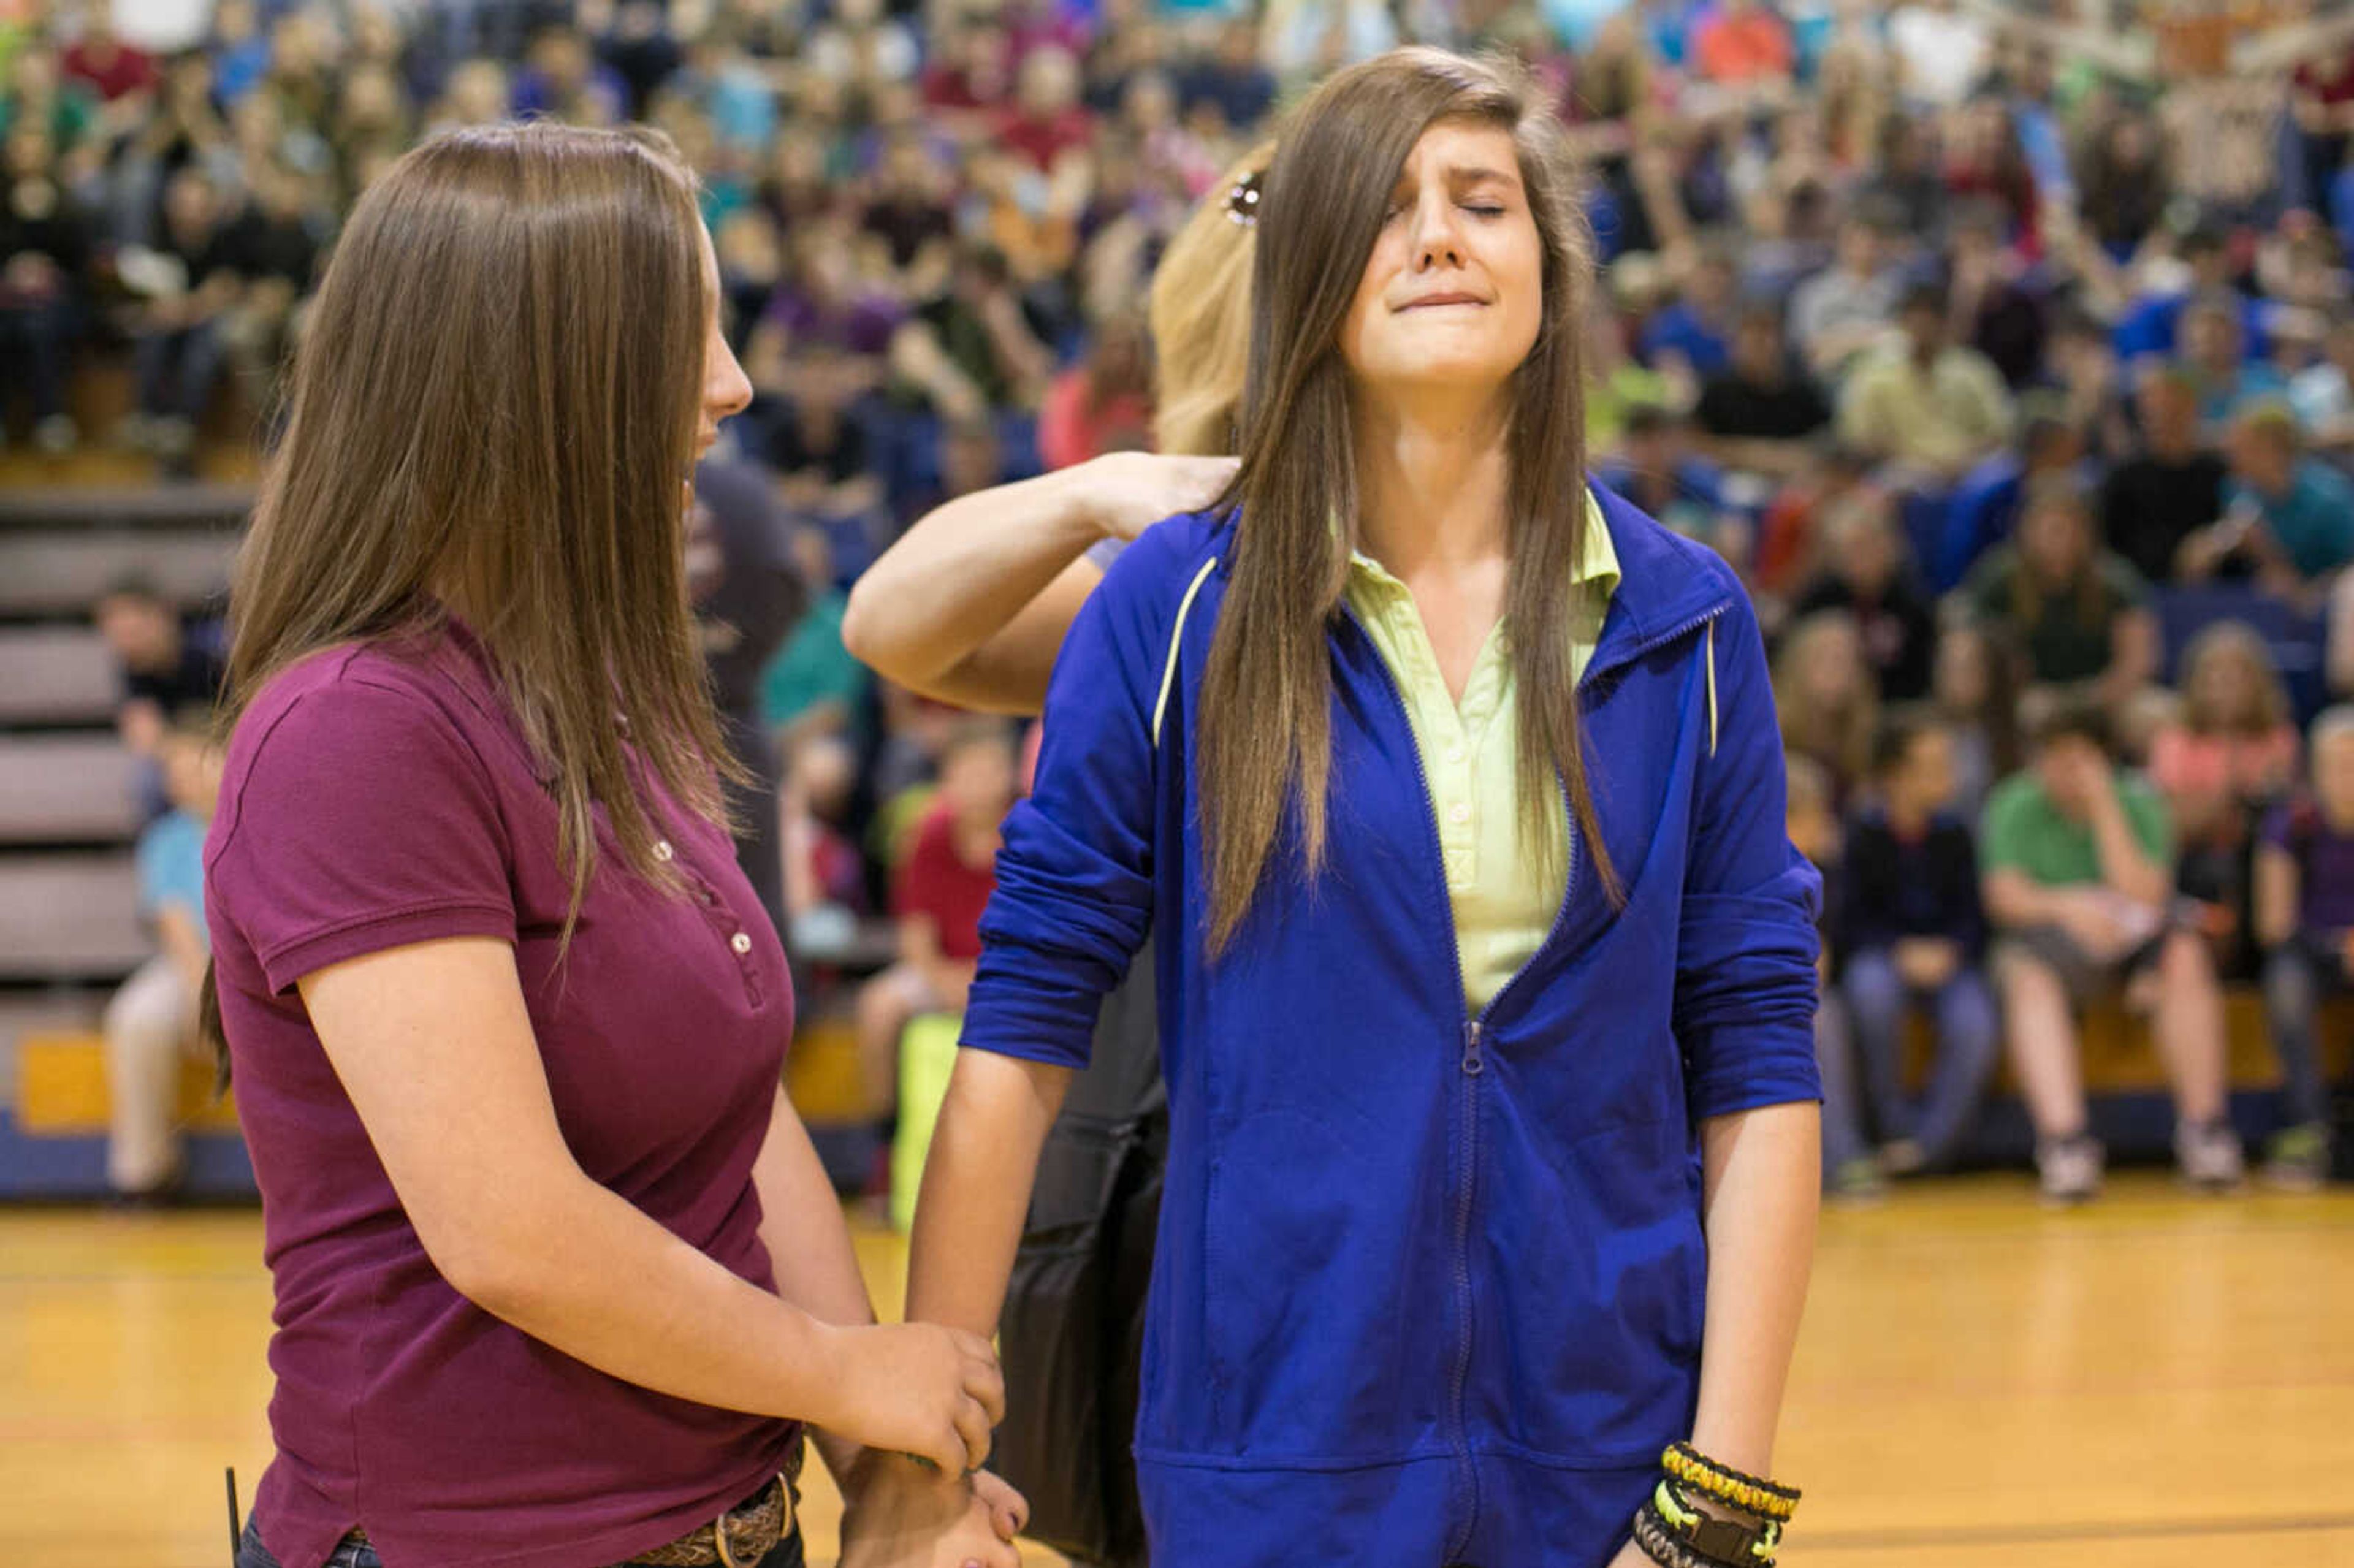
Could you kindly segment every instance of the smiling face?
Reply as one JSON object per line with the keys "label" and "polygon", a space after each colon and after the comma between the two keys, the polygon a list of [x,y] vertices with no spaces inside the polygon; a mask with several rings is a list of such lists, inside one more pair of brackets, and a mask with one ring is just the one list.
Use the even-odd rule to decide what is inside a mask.
{"label": "smiling face", "polygon": [[1440,122],[1423,134],[1408,155],[1391,193],[1389,208],[1341,328],[1339,343],[1353,384],[1362,390],[1399,393],[1419,388],[1500,388],[1528,356],[1542,326],[1543,245],[1530,208],[1513,136],[1503,127],[1470,122]]}

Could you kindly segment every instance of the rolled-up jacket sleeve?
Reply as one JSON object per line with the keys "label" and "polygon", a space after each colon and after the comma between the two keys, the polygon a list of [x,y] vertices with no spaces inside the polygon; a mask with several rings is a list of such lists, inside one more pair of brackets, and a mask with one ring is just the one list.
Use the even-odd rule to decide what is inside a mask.
{"label": "rolled-up jacket sleeve", "polygon": [[1716,737],[1712,754],[1703,747],[1681,917],[1672,1024],[1685,1060],[1689,1107],[1693,1121],[1822,1096],[1813,1044],[1822,878],[1787,838],[1784,758],[1761,636],[1745,598],[1722,618],[1702,655],[1716,660]]}
{"label": "rolled-up jacket sleeve", "polygon": [[996,866],[996,885],[980,927],[983,946],[962,1027],[963,1046],[1075,1068],[1087,1065],[1100,1001],[1118,984],[1149,932],[1152,897],[1156,772],[1155,713],[1179,598],[1188,587],[1172,523],[1151,530],[1122,554],[1080,610],[1058,656],[1044,707],[1043,742],[1033,792],[1009,814]]}

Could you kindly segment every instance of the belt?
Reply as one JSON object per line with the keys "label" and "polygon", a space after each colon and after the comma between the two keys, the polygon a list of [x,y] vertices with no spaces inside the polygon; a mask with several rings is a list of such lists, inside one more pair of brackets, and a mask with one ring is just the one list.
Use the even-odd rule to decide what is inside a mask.
{"label": "belt", "polygon": [[796,1490],[786,1477],[780,1476],[735,1510],[667,1544],[632,1558],[631,1568],[642,1564],[648,1568],[755,1568],[790,1534],[796,1523]]}
{"label": "belt", "polygon": [[[796,1443],[782,1473],[733,1510],[661,1547],[637,1554],[620,1568],[756,1568],[797,1526],[798,1479],[807,1450]],[[355,1529],[345,1538],[347,1542],[367,1543],[366,1531]]]}

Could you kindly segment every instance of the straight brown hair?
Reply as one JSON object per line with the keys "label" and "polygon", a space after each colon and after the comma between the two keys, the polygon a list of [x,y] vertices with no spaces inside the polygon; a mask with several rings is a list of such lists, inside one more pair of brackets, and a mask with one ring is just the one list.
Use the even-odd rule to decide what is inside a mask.
{"label": "straight brown hair", "polygon": [[553,782],[576,918],[597,861],[595,808],[603,807],[620,860],[631,873],[670,885],[642,786],[650,779],[712,821],[725,820],[719,779],[737,772],[716,721],[684,584],[684,520],[700,415],[699,371],[712,308],[693,177],[659,133],[526,123],[458,130],[415,147],[359,198],[327,268],[292,369],[285,436],[269,464],[232,582],[228,726],[275,677],[310,655],[339,646],[432,639],[446,630],[456,598],[522,730]]}
{"label": "straight brown hair", "polygon": [[1571,645],[1582,597],[1568,590],[1584,550],[1587,513],[1579,334],[1593,269],[1590,245],[1559,130],[1514,65],[1409,47],[1341,71],[1316,90],[1283,130],[1258,202],[1240,467],[1231,497],[1241,503],[1230,577],[1204,673],[1198,780],[1209,841],[1211,950],[1223,951],[1256,898],[1287,817],[1297,811],[1306,875],[1322,866],[1330,763],[1331,683],[1328,630],[1341,609],[1361,513],[1348,376],[1337,340],[1403,165],[1424,132],[1444,121],[1470,121],[1510,131],[1543,251],[1542,322],[1534,346],[1513,376],[1509,472],[1507,645],[1516,681],[1522,848],[1559,869],[1565,854],[1558,805],[1563,792],[1601,883],[1615,902],[1623,894],[1600,837],[1582,750]]}

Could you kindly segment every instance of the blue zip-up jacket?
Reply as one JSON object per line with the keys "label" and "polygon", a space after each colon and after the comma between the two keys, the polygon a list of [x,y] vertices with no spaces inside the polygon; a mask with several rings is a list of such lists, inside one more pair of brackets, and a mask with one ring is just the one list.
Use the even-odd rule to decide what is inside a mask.
{"label": "blue zip-up jacket", "polygon": [[1469,1020],[1432,808],[1403,700],[1373,641],[1346,615],[1335,621],[1328,863],[1310,885],[1288,841],[1226,954],[1208,958],[1205,856],[1193,770],[1193,729],[1235,524],[1203,515],[1162,522],[1120,556],[1075,622],[1052,678],[1035,793],[1010,816],[961,1038],[968,1048],[1080,1066],[1098,1005],[1152,928],[1171,1117],[1169,1162],[1144,1353],[1136,1456],[1156,1568],[1356,1563],[1370,1568],[1558,1568],[1605,1563],[1652,1485],[1661,1447],[1690,1434],[1696,1402],[1706,1272],[1697,1128],[1704,1118],[1819,1096],[1812,1042],[1819,878],[1786,838],[1783,763],[1763,648],[1748,601],[1723,562],[1597,490],[1623,571],[1581,690],[1596,811],[1628,901],[1615,910],[1573,834],[1568,896],[1541,952],[1477,1018]]}

